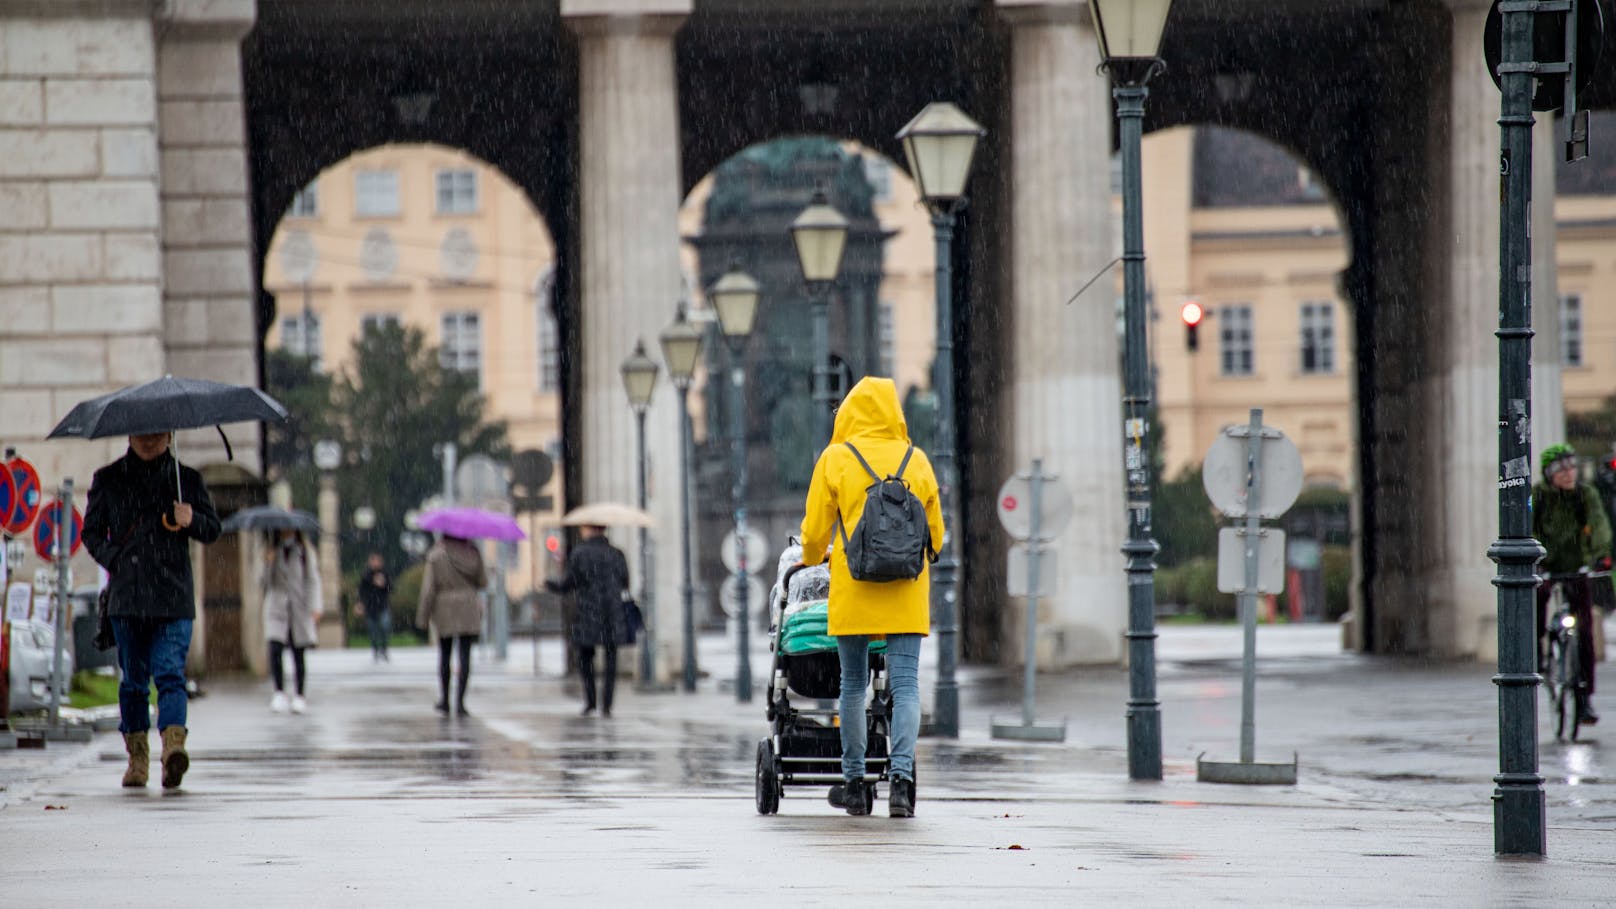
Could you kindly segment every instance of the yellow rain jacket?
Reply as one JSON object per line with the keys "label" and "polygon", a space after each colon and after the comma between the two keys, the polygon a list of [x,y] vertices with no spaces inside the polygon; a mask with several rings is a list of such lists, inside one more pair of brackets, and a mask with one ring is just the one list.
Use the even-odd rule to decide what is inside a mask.
{"label": "yellow rain jacket", "polygon": [[[831,444],[821,455],[815,467],[807,497],[801,535],[804,565],[819,564],[827,547],[833,544],[828,620],[829,635],[878,635],[929,632],[929,566],[913,581],[863,582],[851,578],[843,551],[843,532],[850,534],[863,512],[867,488],[874,482],[844,443],[851,442],[880,477],[895,473],[911,443],[893,380],[866,376],[847,394],[836,415]],[[902,476],[927,513],[932,550],[940,550],[944,531],[937,478],[925,453],[916,448]],[[845,530],[835,529],[839,515]]]}

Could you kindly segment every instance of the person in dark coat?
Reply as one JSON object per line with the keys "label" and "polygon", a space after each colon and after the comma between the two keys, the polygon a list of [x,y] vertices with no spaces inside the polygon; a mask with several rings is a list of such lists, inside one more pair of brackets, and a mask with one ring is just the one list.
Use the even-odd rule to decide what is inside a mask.
{"label": "person in dark coat", "polygon": [[123,676],[119,690],[121,727],[130,761],[122,782],[129,787],[145,786],[149,771],[149,687],[155,682],[158,693],[158,723],[162,744],[162,786],[175,789],[188,768],[185,660],[190,644],[195,611],[190,542],[213,543],[221,534],[221,523],[198,471],[179,465],[170,451],[171,432],[130,436],[126,455],[95,472],[89,491],[82,540],[93,559],[108,571],[109,610]]}
{"label": "person in dark coat", "polygon": [[580,543],[569,553],[564,578],[546,580],[546,588],[557,593],[576,592],[571,638],[575,648],[585,696],[584,716],[593,713],[597,705],[594,660],[596,646],[604,650],[604,678],[599,704],[603,716],[610,718],[615,684],[617,647],[625,634],[623,596],[630,583],[627,562],[623,552],[610,544],[605,535],[605,527],[582,527]]}
{"label": "person in dark coat", "polygon": [[360,578],[358,596],[361,614],[366,619],[373,653],[373,661],[391,661],[388,652],[388,641],[391,630],[390,599],[392,588],[391,580],[386,572],[383,557],[380,552],[370,552],[368,563]]}

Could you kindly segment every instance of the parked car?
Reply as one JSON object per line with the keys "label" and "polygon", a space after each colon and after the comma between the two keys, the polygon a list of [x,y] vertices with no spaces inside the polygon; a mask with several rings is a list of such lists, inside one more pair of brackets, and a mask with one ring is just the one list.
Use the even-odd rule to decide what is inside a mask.
{"label": "parked car", "polygon": [[[10,697],[9,710],[12,714],[49,708],[55,640],[54,628],[46,623],[28,620],[10,623]],[[63,650],[62,658],[65,662],[63,678],[71,679],[73,671],[73,653],[70,647]],[[67,702],[68,694],[65,690],[60,701],[64,706]]]}

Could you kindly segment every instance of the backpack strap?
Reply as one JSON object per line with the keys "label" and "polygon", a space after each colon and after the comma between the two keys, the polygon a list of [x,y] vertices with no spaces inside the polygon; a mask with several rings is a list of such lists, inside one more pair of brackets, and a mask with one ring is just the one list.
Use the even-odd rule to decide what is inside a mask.
{"label": "backpack strap", "polygon": [[[855,446],[850,442],[844,442],[844,444],[855,456],[860,464],[868,475],[877,482],[880,482],[882,478],[875,472]],[[907,454],[904,462],[907,463]]]}
{"label": "backpack strap", "polygon": [[914,446],[911,444],[907,450],[894,476],[895,479],[901,480],[914,451]]}

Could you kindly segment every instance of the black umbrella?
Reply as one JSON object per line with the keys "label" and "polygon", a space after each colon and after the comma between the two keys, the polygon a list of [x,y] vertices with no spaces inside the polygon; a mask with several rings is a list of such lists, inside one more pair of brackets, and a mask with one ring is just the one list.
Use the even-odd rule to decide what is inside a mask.
{"label": "black umbrella", "polygon": [[317,536],[320,529],[317,519],[307,512],[294,509],[283,509],[271,504],[244,509],[236,512],[222,523],[223,532],[290,529]]}
{"label": "black umbrella", "polygon": [[[47,438],[101,438],[114,436],[150,434],[240,422],[281,422],[288,418],[286,408],[257,388],[167,376],[160,379],[126,388],[79,403],[49,434]],[[226,437],[227,455],[233,457]],[[178,459],[176,455],[176,477],[178,483]]]}

